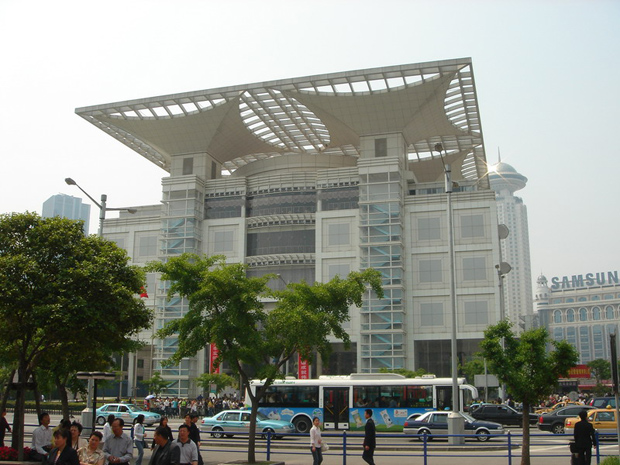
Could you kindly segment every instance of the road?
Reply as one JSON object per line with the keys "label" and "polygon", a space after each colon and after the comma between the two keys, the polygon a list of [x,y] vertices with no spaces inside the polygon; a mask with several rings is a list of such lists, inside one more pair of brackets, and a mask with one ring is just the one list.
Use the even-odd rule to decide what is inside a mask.
{"label": "road", "polygon": [[[456,451],[454,446],[449,446],[446,438],[436,438],[427,445],[427,465],[447,465],[469,460],[478,465],[495,465],[508,464],[508,437],[500,437],[485,443],[470,439]],[[380,465],[401,465],[405,462],[424,463],[424,445],[417,439],[398,436],[392,437],[383,437],[379,435],[378,440],[379,445],[375,454],[376,462]],[[557,465],[570,463],[568,448],[569,436],[557,436],[531,427],[531,464]],[[215,439],[203,431],[202,454],[207,465],[217,465],[222,463],[247,460],[247,438],[239,437],[224,439]],[[290,436],[271,442],[271,460],[282,461],[289,465],[307,465],[311,460],[307,437]],[[342,446],[342,436],[330,436],[331,433],[324,432],[323,437],[332,447],[325,455],[324,465],[343,465]],[[361,459],[361,436],[347,434],[347,465],[364,463]],[[521,428],[508,428],[511,434],[512,465],[520,463]],[[618,443],[609,440],[601,443],[601,455],[609,455],[618,454]],[[36,422],[36,416],[29,413],[26,417],[26,445],[30,444],[30,434]],[[266,440],[257,440],[257,460],[266,460]],[[171,419],[170,426],[176,432],[182,421],[178,419]],[[146,449],[142,465],[147,465],[152,451]],[[52,415],[51,426],[57,425],[60,421],[60,415]],[[147,438],[152,438],[153,428],[147,428]],[[11,413],[6,417],[11,421]]]}

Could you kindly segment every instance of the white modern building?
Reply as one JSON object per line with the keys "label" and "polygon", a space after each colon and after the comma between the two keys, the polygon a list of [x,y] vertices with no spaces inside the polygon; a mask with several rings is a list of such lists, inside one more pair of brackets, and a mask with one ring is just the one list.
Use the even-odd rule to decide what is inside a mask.
{"label": "white modern building", "polygon": [[84,231],[86,235],[89,233],[90,209],[90,205],[81,203],[83,199],[64,194],[56,194],[47,199],[43,204],[42,209],[42,217],[47,218],[51,218],[57,216],[75,220],[80,220],[84,221]]}
{"label": "white modern building", "polygon": [[[127,249],[136,264],[188,252],[226,255],[228,261],[247,263],[251,276],[277,272],[282,278],[271,282],[274,287],[301,280],[322,281],[372,266],[382,272],[386,298],[380,299],[368,293],[361,308],[352,308],[349,330],[354,346],[347,352],[338,343],[330,364],[313,366],[311,376],[327,373],[375,372],[382,368],[423,368],[438,375],[449,375],[451,323],[449,232],[444,177],[444,164],[451,164],[455,189],[452,195],[454,234],[458,355],[461,361],[476,352],[485,328],[499,320],[498,278],[494,267],[500,261],[495,193],[490,189],[471,59],[467,58],[279,80],[78,108],[76,113],[171,174],[163,179],[161,206],[142,207],[136,215],[121,214],[118,219],[106,220],[106,235]],[[192,394],[192,379],[206,370],[206,356],[184,361],[178,367],[162,368],[161,363],[175,351],[176,339],[153,340],[153,368],[171,381],[171,391],[180,395]],[[152,277],[148,287],[149,301],[155,308],[156,329],[187,312],[187,303],[180,299],[166,301],[166,285]],[[433,151],[438,143],[444,151]]]}
{"label": "white modern building", "polygon": [[558,277],[552,277],[550,286],[546,277],[542,275],[538,278],[535,304],[540,326],[546,327],[554,341],[566,340],[578,350],[581,364],[585,364],[597,358],[611,360],[609,338],[609,334],[618,334],[618,325],[620,321],[620,277],[618,271],[606,271]]}
{"label": "white modern building", "polygon": [[508,236],[500,241],[502,261],[507,262],[511,267],[511,271],[503,277],[505,316],[514,324],[513,328],[518,332],[522,330],[531,328],[533,313],[533,299],[527,209],[522,199],[514,195],[516,191],[524,188],[527,182],[527,178],[519,173],[510,165],[500,159],[498,163],[489,168],[489,178],[492,189],[496,191],[498,218],[499,223],[506,225],[509,231]]}

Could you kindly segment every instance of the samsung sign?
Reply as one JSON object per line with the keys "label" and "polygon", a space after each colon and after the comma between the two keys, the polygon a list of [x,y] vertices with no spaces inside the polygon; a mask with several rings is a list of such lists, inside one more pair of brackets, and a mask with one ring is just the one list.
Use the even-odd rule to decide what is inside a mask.
{"label": "samsung sign", "polygon": [[560,289],[579,288],[616,284],[620,284],[620,281],[618,275],[618,271],[613,272],[589,273],[583,275],[574,275],[570,277],[566,276],[561,278],[557,277],[553,277],[551,280],[551,289],[554,290]]}

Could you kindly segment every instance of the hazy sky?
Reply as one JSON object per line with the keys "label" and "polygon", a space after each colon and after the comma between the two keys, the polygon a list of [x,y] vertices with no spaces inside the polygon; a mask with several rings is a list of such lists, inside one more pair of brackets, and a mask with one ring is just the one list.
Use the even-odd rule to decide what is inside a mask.
{"label": "hazy sky", "polygon": [[[613,142],[620,134],[617,114],[620,97],[620,2],[616,0],[565,1],[524,0],[342,1],[127,0],[107,2],[0,0],[0,103],[0,213],[16,211],[41,211],[42,202],[57,192],[81,197],[77,188],[65,185],[64,177],[72,177],[95,198],[106,192],[110,207],[155,204],[161,199],[161,179],[166,173],[73,113],[77,107],[225,86],[317,74],[472,56],[488,161],[495,163],[499,146],[503,159],[530,180],[519,194],[528,206],[533,279],[542,271],[547,277],[620,270],[620,226],[619,197],[620,147]],[[91,232],[96,232],[98,209],[92,206]]]}

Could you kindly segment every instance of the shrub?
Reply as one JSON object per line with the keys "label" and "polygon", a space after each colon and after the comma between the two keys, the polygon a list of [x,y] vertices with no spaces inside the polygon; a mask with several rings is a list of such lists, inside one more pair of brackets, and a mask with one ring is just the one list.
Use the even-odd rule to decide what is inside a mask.
{"label": "shrub", "polygon": [[600,462],[600,465],[620,465],[620,458],[619,458],[615,456],[609,456],[605,458]]}
{"label": "shrub", "polygon": [[0,447],[0,460],[5,461],[13,460],[17,460],[18,456],[18,454],[17,450],[11,447],[4,446],[6,447]]}

